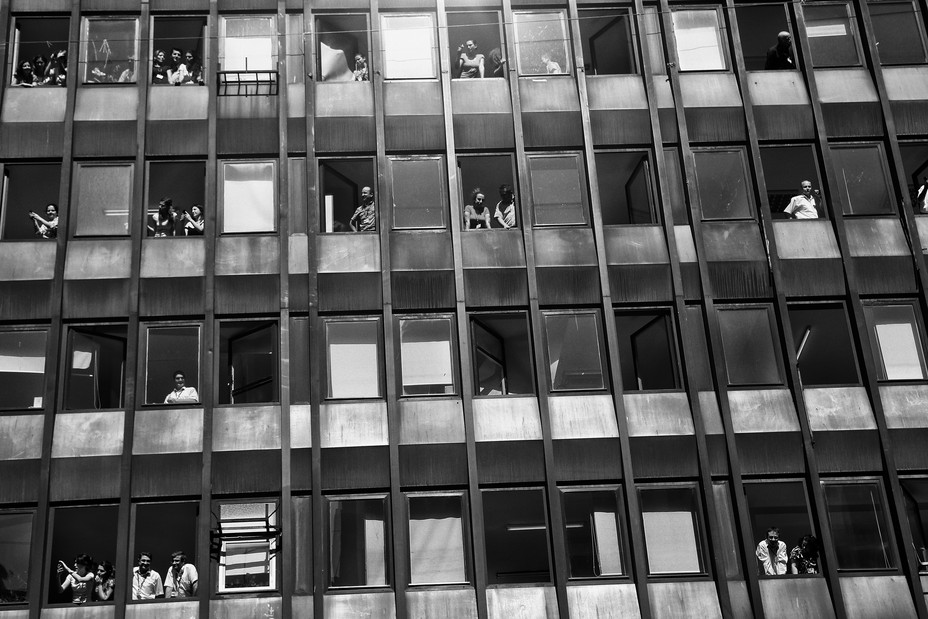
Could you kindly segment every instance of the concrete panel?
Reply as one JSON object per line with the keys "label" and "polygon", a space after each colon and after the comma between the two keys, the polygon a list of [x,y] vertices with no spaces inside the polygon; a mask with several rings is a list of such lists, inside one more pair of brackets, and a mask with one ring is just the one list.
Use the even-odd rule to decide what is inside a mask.
{"label": "concrete panel", "polygon": [[464,589],[432,590],[410,590],[406,592],[407,610],[407,616],[411,619],[474,619],[478,617],[475,592],[470,588]]}
{"label": "concrete panel", "polygon": [[540,416],[537,399],[533,397],[525,398],[480,398],[473,401],[476,441],[542,440]]}
{"label": "concrete panel", "polygon": [[510,115],[512,110],[508,84],[505,79],[456,79],[451,81],[452,106],[454,115],[465,114],[477,114]]}
{"label": "concrete panel", "polygon": [[840,258],[840,253],[831,223],[827,220],[783,220],[772,222],[779,256],[784,259],[795,259],[806,258],[823,259]]}
{"label": "concrete panel", "polygon": [[29,612],[27,608],[22,610],[16,610],[0,611],[0,616],[4,619],[29,619]]}
{"label": "concrete panel", "polygon": [[809,106],[811,102],[803,80],[802,72],[797,71],[758,71],[747,73],[748,96],[754,106]]}
{"label": "concrete panel", "polygon": [[648,591],[652,609],[652,618],[657,619],[688,619],[694,617],[706,619],[722,617],[715,585],[713,581],[680,581],[676,582],[652,583],[648,584]]}
{"label": "concrete panel", "polygon": [[74,240],[69,242],[65,266],[64,278],[70,280],[126,279],[130,276],[131,262],[131,241],[127,239],[96,239],[94,240]]}
{"label": "concrete panel", "polygon": [[767,261],[763,243],[757,225],[753,222],[704,222],[702,226],[706,256],[708,261]]}
{"label": "concrete panel", "polygon": [[142,253],[140,273],[142,278],[163,278],[169,273],[182,274],[186,277],[204,276],[205,270],[205,245],[203,237],[182,238],[145,238],[142,243]]}
{"label": "concrete panel", "polygon": [[4,95],[2,111],[0,119],[4,123],[27,122],[64,122],[67,92],[65,88],[6,88]]}
{"label": "concrete panel", "polygon": [[393,592],[369,592],[338,595],[324,595],[324,617],[336,617],[340,619],[392,619],[396,618],[395,599]]}
{"label": "concrete panel", "polygon": [[287,106],[288,104],[287,114],[288,118],[296,118],[305,117],[306,113],[305,102],[305,87],[303,83],[287,84]]}
{"label": "concrete panel", "polygon": [[643,78],[638,75],[605,75],[603,76],[587,76],[587,85],[590,110],[647,110],[647,102]]}
{"label": "concrete panel", "polygon": [[168,87],[150,87],[148,95],[148,120],[161,120],[166,121],[207,119],[207,113],[210,87],[184,87],[180,88]]}
{"label": "concrete panel", "polygon": [[104,87],[83,86],[78,88],[74,116],[74,121],[125,121],[136,120],[138,112],[139,100],[138,88],[134,85],[108,85]]}
{"label": "concrete panel", "polygon": [[54,608],[43,608],[41,612],[41,619],[113,619],[115,616],[115,605],[102,605],[100,606],[74,606]]}
{"label": "concrete panel", "polygon": [[199,615],[199,601],[174,601],[170,602],[137,604],[129,604],[126,608],[126,619],[198,619]]}
{"label": "concrete panel", "polygon": [[732,421],[735,432],[751,433],[758,432],[779,432],[800,431],[798,418],[788,389],[767,389],[765,390],[735,390],[729,391],[729,402],[731,410]]}
{"label": "concrete panel", "polygon": [[884,408],[884,414],[888,428],[893,429],[924,428],[928,427],[928,385],[886,385],[880,386],[879,391]]}
{"label": "concrete panel", "polygon": [[290,446],[295,449],[306,448],[311,448],[312,444],[311,429],[311,407],[308,405],[291,405],[290,410]]}
{"label": "concrete panel", "polygon": [[567,595],[569,615],[570,619],[630,619],[641,616],[637,596],[635,584],[606,584],[608,585],[567,586]]}
{"label": "concrete panel", "polygon": [[292,619],[313,619],[314,614],[313,597],[309,595],[294,595],[292,598]]}
{"label": "concrete panel", "polygon": [[605,227],[604,230],[607,265],[618,265],[669,264],[669,254],[661,226],[636,226]]}
{"label": "concrete panel", "polygon": [[873,576],[841,577],[841,585],[842,595],[849,619],[900,619],[913,618],[917,616],[910,592],[904,576]]}
{"label": "concrete panel", "polygon": [[735,75],[731,72],[692,72],[680,74],[680,84],[683,103],[686,108],[711,108],[716,107],[739,108],[743,106]]}
{"label": "concrete panel", "polygon": [[425,116],[442,115],[443,113],[440,82],[435,81],[385,81],[384,86],[384,107],[386,116]]}
{"label": "concrete panel", "polygon": [[574,395],[575,396],[548,397],[549,414],[553,439],[610,438],[619,436],[612,396],[606,395],[590,395],[586,396]]}
{"label": "concrete panel", "polygon": [[846,69],[819,69],[814,72],[814,78],[817,84],[820,101],[824,104],[832,103],[867,102],[878,103],[878,96],[874,85],[868,71],[862,68],[850,68]]}
{"label": "concrete panel", "polygon": [[172,409],[141,409],[136,412],[132,451],[134,455],[172,453],[193,453],[202,452],[203,446],[202,438],[203,432],[203,408],[174,408]]}
{"label": "concrete panel", "polygon": [[0,281],[22,281],[45,280],[53,279],[54,273],[57,243],[46,241],[26,241],[22,242],[12,242],[0,244]]}
{"label": "concrete panel", "polygon": [[271,119],[277,117],[278,97],[250,96],[224,96],[217,99],[217,111],[219,119]]}
{"label": "concrete panel", "polygon": [[826,580],[822,578],[768,578],[759,580],[763,608],[767,617],[806,617],[820,619],[834,618],[835,614],[831,601]]}
{"label": "concrete panel", "polygon": [[261,597],[259,598],[223,598],[210,600],[209,619],[241,619],[246,617],[260,619],[281,617],[281,597]]}
{"label": "concrete panel", "polygon": [[374,113],[372,86],[371,82],[315,82],[315,109],[317,117],[373,117]]}
{"label": "concrete panel", "polygon": [[279,273],[279,248],[277,236],[220,236],[217,241],[216,254],[216,276],[274,274]]}
{"label": "concrete panel", "polygon": [[853,257],[909,256],[909,249],[899,220],[895,218],[848,218],[845,222],[848,238],[850,253]]}
{"label": "concrete panel", "polygon": [[380,272],[380,256],[379,237],[375,234],[325,234],[317,237],[317,270],[321,273]]}
{"label": "concrete panel", "polygon": [[928,251],[928,216],[916,216],[915,218],[916,226],[919,237],[922,252]]}
{"label": "concrete panel", "polygon": [[288,267],[288,274],[305,274],[309,272],[308,239],[307,235],[303,234],[298,234],[289,236]]}
{"label": "concrete panel", "polygon": [[44,416],[40,414],[32,415],[16,415],[0,417],[0,460],[41,459],[44,422]]}
{"label": "concrete panel", "polygon": [[112,456],[121,455],[123,448],[124,411],[69,413],[58,414],[55,418],[54,435],[52,449],[52,458],[99,456]]}
{"label": "concrete panel", "polygon": [[521,230],[490,229],[478,231],[473,234],[462,234],[463,255],[465,268],[501,268],[524,267],[526,266]]}
{"label": "concrete panel", "polygon": [[278,406],[249,406],[247,407],[216,407],[213,413],[213,451],[234,451],[276,449],[280,449],[280,410]]}
{"label": "concrete panel", "polygon": [[588,228],[535,228],[534,233],[536,256],[536,266],[541,267],[578,266],[596,266],[596,254],[592,230]]}
{"label": "concrete panel", "polygon": [[630,436],[693,435],[695,431],[688,400],[686,393],[627,393],[622,396],[625,403]]}
{"label": "concrete panel", "polygon": [[465,434],[462,401],[458,399],[446,400],[413,400],[399,400],[400,430],[400,444],[457,443],[465,442]]}
{"label": "concrete panel", "polygon": [[928,99],[928,66],[906,66],[904,67],[884,67],[882,70],[888,97],[892,101],[916,101],[923,102]]}
{"label": "concrete panel", "polygon": [[487,589],[488,619],[512,619],[513,617],[539,619],[555,619],[559,616],[555,588],[551,586],[536,586],[532,587],[504,587]]}
{"label": "concrete panel", "polygon": [[558,77],[548,78],[541,77],[537,78],[520,78],[518,81],[523,113],[540,112],[580,111],[576,82],[571,77]]}
{"label": "concrete panel", "polygon": [[803,396],[807,410],[812,431],[835,430],[865,430],[876,429],[876,424],[865,388],[861,386],[853,387],[809,388],[804,389]]}
{"label": "concrete panel", "polygon": [[364,401],[362,402],[330,403],[321,405],[320,417],[321,429],[320,446],[324,448],[335,447],[352,447],[388,444],[388,427],[386,405],[384,401]]}

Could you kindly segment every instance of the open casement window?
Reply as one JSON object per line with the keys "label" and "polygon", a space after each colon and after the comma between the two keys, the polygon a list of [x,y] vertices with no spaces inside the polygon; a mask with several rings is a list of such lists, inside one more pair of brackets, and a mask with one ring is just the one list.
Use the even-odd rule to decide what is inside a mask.
{"label": "open casement window", "polygon": [[639,391],[680,388],[680,381],[676,341],[672,320],[668,310],[643,310],[632,312],[619,312],[615,317],[620,349],[619,349],[624,391]]}
{"label": "open casement window", "polygon": [[542,489],[495,489],[482,491],[488,584],[548,583],[552,581],[550,547],[545,496]]}
{"label": "open casement window", "polygon": [[211,532],[211,551],[218,566],[217,593],[236,593],[270,591],[277,589],[277,563],[276,556],[279,549],[281,531],[277,524],[278,506],[273,502],[250,502],[246,503],[222,503],[218,505],[218,513],[213,514],[213,528]]}
{"label": "open casement window", "polygon": [[654,576],[685,574],[701,574],[706,572],[704,561],[704,545],[699,503],[695,485],[656,486],[639,487],[639,494],[647,554],[649,575]]}
{"label": "open casement window", "polygon": [[513,11],[513,18],[515,33],[515,44],[519,76],[552,75],[566,75],[572,71],[567,22],[565,12],[560,10],[533,10],[531,11]]}
{"label": "open casement window", "polygon": [[[498,189],[504,185],[511,187],[517,186],[512,154],[458,155],[457,160],[458,173],[461,179],[462,197],[462,204],[473,206],[474,191],[479,189],[485,196],[484,206],[489,212],[491,228],[504,228],[496,216],[496,206],[502,199]],[[521,216],[517,211],[518,199],[513,213],[514,227],[519,227]],[[484,228],[474,228],[477,224],[471,219],[471,229],[481,230]],[[464,227],[466,231],[468,225],[465,218]],[[477,222],[481,221],[478,214]]]}
{"label": "open casement window", "polygon": [[435,16],[429,13],[384,13],[380,15],[383,51],[384,79],[433,79],[438,77],[437,43],[435,25]]}
{"label": "open casement window", "polygon": [[528,161],[532,198],[532,209],[535,226],[587,225],[588,221],[586,178],[583,162],[580,154],[569,153],[552,155],[546,154],[536,154],[528,155]]}
{"label": "open casement window", "polygon": [[329,587],[382,587],[391,585],[388,526],[387,515],[387,496],[379,496],[332,498],[328,499]]}
{"label": "open casement window", "polygon": [[817,305],[795,304],[789,306],[789,315],[792,328],[793,345],[796,352],[800,375],[804,386],[856,385],[860,382],[856,359],[856,353],[846,310],[842,305]]}
{"label": "open casement window", "polygon": [[928,377],[922,333],[922,327],[913,304],[907,303],[892,304],[866,305],[864,309],[871,335],[871,342],[879,380],[923,380]]}
{"label": "open casement window", "polygon": [[[65,17],[48,18],[18,17],[13,20],[11,50],[8,67],[9,85],[27,85],[53,87],[66,85],[67,52],[69,35],[69,18]],[[21,64],[28,61],[35,76],[34,80],[23,74]]]}
{"label": "open casement window", "polygon": [[792,62],[784,62],[776,68],[767,66],[767,53],[778,44],[777,35],[781,32],[793,33],[786,4],[764,3],[760,4],[744,4],[736,6],[736,13],[741,45],[746,71],[777,70],[787,66],[796,71],[799,67],[796,54],[795,36],[791,36],[793,43],[788,59]]}
{"label": "open casement window", "polygon": [[244,15],[240,16],[220,16],[219,94],[232,96],[263,95],[276,95],[278,86],[277,53],[277,28],[276,17],[272,15]]}
{"label": "open casement window", "polygon": [[[198,521],[199,517],[199,504],[193,501],[164,503],[143,503],[134,505],[133,549],[130,555],[133,567],[138,565],[137,560],[138,554],[142,552],[149,553],[152,560],[152,567],[162,578],[162,583],[167,580],[172,560],[171,552],[180,551],[186,553],[186,563],[191,564],[199,577],[202,567],[196,559]],[[178,597],[184,597],[179,592]]]}
{"label": "open casement window", "polygon": [[[96,563],[104,561],[115,563],[117,556],[117,523],[118,507],[114,505],[96,505],[83,507],[55,507],[51,509],[51,516],[49,520],[49,529],[51,533],[49,558],[51,564],[46,566],[49,586],[47,603],[68,606],[76,606],[74,589],[69,586],[64,592],[60,591],[60,585],[68,574],[59,577],[56,572],[57,561],[65,561],[70,569],[75,570],[75,559],[81,555],[89,556],[92,564],[87,568],[91,572],[97,568]],[[125,595],[124,587],[127,580],[117,574],[112,601]],[[92,591],[93,585],[86,593],[86,602],[95,600]],[[82,591],[78,590],[78,595],[83,595]]]}
{"label": "open casement window", "polygon": [[551,391],[599,390],[606,388],[603,358],[603,344],[598,316],[592,312],[577,313],[547,313],[543,315],[546,339],[550,386]]}
{"label": "open casement window", "polygon": [[29,561],[30,557],[33,520],[33,511],[0,511],[0,554],[3,558],[0,573],[0,606],[28,603]]}
{"label": "open casement window", "polygon": [[694,149],[694,154],[697,182],[697,188],[704,220],[748,219],[753,217],[753,197],[745,150],[742,148],[714,149]]}
{"label": "open casement window", "polygon": [[725,49],[725,40],[722,34],[723,22],[718,10],[714,8],[704,8],[700,9],[679,9],[671,12],[680,71],[723,71],[728,69],[727,53]]}
{"label": "open casement window", "polygon": [[42,409],[44,400],[46,352],[47,348],[47,332],[44,328],[32,330],[8,330],[0,331],[0,395],[0,409]]}
{"label": "open casement window", "polygon": [[278,400],[277,323],[268,321],[230,321],[221,323],[220,330],[220,371],[219,404],[239,404],[272,403]]}
{"label": "open casement window", "polygon": [[69,329],[66,355],[64,408],[69,410],[82,409],[93,410],[123,408],[124,402],[125,370],[127,346],[127,327],[123,324],[102,326],[76,326]]}
{"label": "open casement window", "polygon": [[317,66],[318,80],[324,82],[369,82],[373,76],[368,32],[369,28],[368,16],[364,14],[321,14],[316,16]]}
{"label": "open casement window", "polygon": [[410,585],[429,585],[463,583],[468,582],[467,556],[464,525],[464,500],[461,494],[408,493],[406,498],[408,509]]}
{"label": "open casement window", "polygon": [[[205,43],[208,35],[207,16],[175,17],[165,17],[157,16],[152,19],[152,37],[150,53],[152,69],[149,79],[152,84],[192,86],[200,86],[210,83],[205,69],[209,66],[208,47]],[[158,66],[158,51],[163,51],[165,55],[163,62]],[[171,77],[167,73],[167,68],[171,68]],[[179,55],[173,54],[174,50],[179,51]],[[178,68],[183,64],[183,69]]]}
{"label": "open casement window", "polygon": [[[369,158],[358,158],[356,159],[329,159],[320,161],[320,232],[328,233],[337,232],[351,232],[350,224],[353,214],[362,204],[361,194],[364,188],[371,188],[375,191],[377,186],[373,160]],[[381,204],[375,192],[374,199],[375,207],[374,232],[377,228],[379,216],[377,206]]]}
{"label": "open casement window", "polygon": [[[146,229],[147,236],[154,237],[156,233],[163,232],[167,237],[202,236],[205,232],[205,223],[202,231],[183,216],[185,212],[191,215],[191,219],[198,221],[197,215],[192,208],[196,206],[205,219],[204,205],[205,201],[206,167],[204,162],[196,161],[176,162],[148,162]],[[157,222],[160,201],[166,198],[172,199],[175,216],[173,225],[159,229]]]}
{"label": "open casement window", "polygon": [[72,206],[76,220],[75,236],[129,236],[129,216],[133,193],[134,164],[128,163],[116,164],[88,163],[75,163],[76,178],[75,187],[72,193]]}
{"label": "open casement window", "polygon": [[[802,194],[802,182],[807,181],[812,183],[815,210],[819,218],[827,217],[827,206],[821,189],[822,185],[818,160],[813,145],[805,145],[761,146],[760,151],[769,207],[773,217],[777,219],[789,219],[791,214],[785,211],[790,207],[793,198]],[[814,191],[820,191],[817,196]],[[790,211],[795,211],[795,207]]]}
{"label": "open casement window", "polygon": [[775,339],[776,330],[772,322],[771,309],[767,306],[718,307],[718,316],[729,384],[733,386],[744,385],[782,385],[782,372],[779,349]]}
{"label": "open casement window", "polygon": [[885,499],[881,483],[877,479],[856,481],[822,481],[832,538],[839,541],[835,546],[837,569],[841,571],[893,570],[896,566],[895,538],[884,507]]}
{"label": "open casement window", "polygon": [[261,161],[226,161],[221,164],[222,182],[221,211],[222,233],[270,233],[276,231],[277,217],[277,163],[273,160]]}
{"label": "open casement window", "polygon": [[905,501],[907,518],[911,532],[920,574],[928,574],[928,533],[928,479],[902,479],[901,483]]}
{"label": "open casement window", "polygon": [[912,1],[882,1],[868,2],[868,7],[875,37],[881,65],[900,65],[923,64],[928,58],[926,51],[925,28],[919,11]]}
{"label": "open casement window", "polygon": [[527,319],[524,314],[476,314],[471,317],[471,337],[475,395],[484,396],[525,395],[535,393],[530,337]]}
{"label": "open casement window", "polygon": [[[749,542],[754,551],[762,543],[766,544],[768,530],[772,527],[779,528],[779,540],[786,545],[787,559],[792,549],[799,547],[803,536],[816,534],[810,514],[808,498],[805,486],[802,481],[765,481],[763,482],[746,482],[744,486],[753,537]],[[792,573],[793,564],[787,560],[786,564],[776,562],[775,555],[771,554],[768,546],[766,556],[774,558],[767,567],[759,557],[755,562],[755,572],[761,576],[774,576],[769,570],[779,575]],[[796,565],[796,573],[823,573],[820,542],[816,539],[806,557],[814,562],[816,572],[808,571],[811,564]]]}
{"label": "open casement window", "polygon": [[612,75],[633,74],[638,73],[631,13],[626,9],[580,9],[579,14],[580,33],[583,49],[584,71],[587,76],[596,75]]}
{"label": "open casement window", "polygon": [[894,194],[882,144],[855,144],[830,147],[833,159],[836,178],[838,185],[837,190],[844,203],[843,207],[845,215],[868,215],[891,214],[895,211],[893,204]]}
{"label": "open casement window", "polygon": [[659,222],[657,199],[655,195],[650,159],[647,152],[600,152],[595,154],[595,158],[603,221],[604,225],[653,224]]}
{"label": "open casement window", "polygon": [[850,5],[844,2],[830,3],[802,4],[801,8],[805,21],[813,67],[840,67],[859,66],[862,62],[855,22],[856,18]]}
{"label": "open casement window", "polygon": [[461,64],[461,57],[468,41],[472,41],[476,46],[475,54],[484,56],[484,78],[506,78],[509,71],[503,39],[499,13],[495,11],[468,11],[447,13],[448,24],[449,56],[453,78],[479,78],[479,68],[475,66],[465,67]]}
{"label": "open casement window", "polygon": [[[145,364],[145,404],[160,404],[165,402],[165,398],[176,388],[174,373],[179,370],[185,374],[185,387],[195,389],[198,394],[202,383],[199,376],[200,332],[200,325],[170,326],[153,326],[145,328],[147,340]],[[199,403],[199,398],[195,401],[183,401],[188,404]]]}
{"label": "open casement window", "polygon": [[622,576],[628,573],[625,526],[621,506],[621,491],[615,488],[583,489],[562,490],[562,498],[564,509],[565,535],[569,557],[571,578],[593,578]]}
{"label": "open casement window", "polygon": [[378,398],[382,396],[382,378],[383,372],[381,342],[381,326],[379,318],[348,320],[327,319],[325,323],[327,398],[336,399]]}
{"label": "open casement window", "polygon": [[457,357],[454,344],[453,320],[449,317],[417,318],[405,317],[398,319],[400,346],[401,381],[400,390],[401,395],[435,395],[452,394],[456,392],[456,385],[454,361]]}
{"label": "open casement window", "polygon": [[81,61],[80,72],[83,83],[103,84],[124,83],[134,83],[138,78],[138,57],[139,24],[137,17],[84,17],[82,22],[81,43]]}
{"label": "open casement window", "polygon": [[427,228],[438,229],[446,227],[447,193],[445,189],[446,182],[443,157],[426,157],[400,158],[396,157],[389,160],[392,177],[393,205],[393,229],[420,229]]}
{"label": "open casement window", "polygon": [[48,205],[57,205],[59,198],[61,164],[29,164],[1,165],[2,175],[0,179],[0,240],[26,240],[50,238],[56,238],[59,231],[50,232],[48,227],[32,218],[29,213],[33,212],[46,221],[50,220],[47,210]]}

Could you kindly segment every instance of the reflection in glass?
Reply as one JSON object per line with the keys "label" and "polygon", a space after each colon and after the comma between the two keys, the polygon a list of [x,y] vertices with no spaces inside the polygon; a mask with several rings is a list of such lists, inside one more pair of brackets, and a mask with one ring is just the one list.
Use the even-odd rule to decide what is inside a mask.
{"label": "reflection in glass", "polygon": [[329,537],[330,585],[334,587],[352,586],[359,587],[384,586],[389,585],[387,563],[387,534],[385,526],[386,503],[384,498],[363,499],[332,499],[329,503]]}
{"label": "reflection in glass", "polygon": [[379,322],[372,320],[364,321],[326,322],[326,344],[328,379],[328,388],[327,397],[335,399],[348,398],[376,398],[381,396],[379,334]]}
{"label": "reflection in glass", "polygon": [[134,18],[115,19],[111,18],[84,18],[81,55],[81,72],[83,83],[134,83],[137,78],[138,42],[138,20]]}
{"label": "reflection in glass", "polygon": [[896,565],[892,547],[894,543],[892,530],[886,521],[881,490],[878,481],[853,483],[823,482],[832,535],[836,541],[835,548],[838,570],[874,570],[891,569]]}
{"label": "reflection in glass", "polygon": [[773,333],[770,322],[769,308],[765,307],[720,308],[718,314],[729,383],[733,385],[747,385],[780,384],[782,380]]}
{"label": "reflection in glass", "polygon": [[513,15],[516,41],[515,43],[519,75],[567,74],[571,71],[566,20],[563,11],[515,11]]}
{"label": "reflection in glass", "polygon": [[702,565],[700,534],[697,518],[698,512],[694,488],[690,487],[666,487],[640,489],[641,506],[648,560],[649,575],[692,573],[700,573],[704,571]]}
{"label": "reflection in glass", "polygon": [[701,205],[703,219],[731,219],[752,217],[751,198],[748,188],[747,171],[743,150],[703,150],[694,152],[698,193]]}
{"label": "reflection in glass", "polygon": [[393,178],[393,228],[445,228],[445,193],[444,166],[441,158],[431,157],[430,158],[390,159]]}
{"label": "reflection in glass", "polygon": [[276,30],[273,17],[229,17],[222,17],[223,31],[220,71],[271,71],[276,69],[274,46],[276,42]]}
{"label": "reflection in glass", "polygon": [[223,233],[272,232],[276,229],[275,195],[276,167],[274,162],[223,162]]}
{"label": "reflection in glass", "polygon": [[579,157],[572,155],[567,156],[537,156],[529,157],[530,175],[534,216],[536,225],[581,225],[587,222],[587,214],[585,204],[585,182],[582,176]]}
{"label": "reflection in glass", "polygon": [[38,331],[14,331],[0,332],[0,395],[0,408],[19,409],[35,409],[43,407],[47,331],[43,330]]}
{"label": "reflection in glass", "polygon": [[813,65],[819,67],[858,66],[860,61],[855,32],[847,3],[804,5],[803,10]]}
{"label": "reflection in glass", "polygon": [[399,321],[400,330],[402,378],[402,395],[426,395],[449,394],[454,392],[453,364],[452,359],[452,324],[449,318],[438,318],[434,319],[403,319]]}
{"label": "reflection in glass", "polygon": [[570,576],[574,578],[589,578],[605,576],[620,576],[625,574],[624,534],[617,502],[618,495],[616,490],[564,491],[563,496],[565,515],[565,534],[570,563]]}
{"label": "reflection in glass", "polygon": [[909,305],[876,305],[865,307],[866,311],[872,323],[876,338],[877,356],[879,376],[880,380],[921,380],[926,378],[926,371],[924,353],[913,307]]}
{"label": "reflection in glass", "polygon": [[277,506],[273,503],[232,503],[219,505],[220,530],[223,537],[220,543],[219,575],[218,592],[227,592],[267,590],[276,588],[276,562],[277,538],[267,534],[276,526]]}
{"label": "reflection in glass", "polygon": [[411,584],[459,583],[467,581],[462,520],[462,497],[458,495],[437,496],[433,495],[412,495],[408,497],[409,521],[410,579]]}
{"label": "reflection in glass", "polygon": [[879,52],[880,64],[885,65],[920,64],[926,62],[926,48],[921,19],[912,2],[893,2],[882,1],[867,3]]}
{"label": "reflection in glass", "polygon": [[720,29],[719,16],[715,9],[708,10],[675,10],[672,14],[680,71],[723,70],[727,68]]}
{"label": "reflection in glass", "polygon": [[436,42],[432,16],[428,14],[382,14],[381,18],[382,30],[382,41],[384,56],[384,78],[389,79],[424,79],[437,77],[436,68]]}
{"label": "reflection in glass", "polygon": [[605,388],[598,321],[594,314],[553,314],[544,316],[551,387],[552,391],[601,389]]}
{"label": "reflection in glass", "polygon": [[844,213],[850,215],[880,214],[893,212],[891,187],[882,150],[878,144],[831,148],[840,193],[844,203]]}

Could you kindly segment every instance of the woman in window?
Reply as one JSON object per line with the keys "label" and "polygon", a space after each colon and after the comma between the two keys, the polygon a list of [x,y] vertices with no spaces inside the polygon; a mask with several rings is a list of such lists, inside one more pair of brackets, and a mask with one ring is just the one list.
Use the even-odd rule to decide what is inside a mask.
{"label": "woman in window", "polygon": [[60,560],[58,564],[57,571],[59,579],[64,572],[68,572],[68,576],[59,585],[59,591],[63,594],[70,586],[72,594],[72,603],[77,604],[84,604],[89,600],[90,596],[91,584],[95,578],[94,574],[89,571],[92,564],[91,558],[86,554],[79,554],[74,561],[74,569],[69,568],[65,562]]}
{"label": "woman in window", "polygon": [[58,217],[58,211],[57,206],[53,203],[49,203],[46,208],[46,215],[47,219],[44,219],[33,211],[29,211],[29,216],[33,221],[36,236],[47,239],[53,239],[57,237]]}
{"label": "woman in window", "polygon": [[166,59],[166,55],[164,50],[159,49],[155,51],[152,72],[152,84],[165,84],[169,83],[168,73],[170,66]]}
{"label": "woman in window", "polygon": [[184,58],[185,74],[181,81],[181,85],[203,85],[204,81],[202,75],[202,65],[197,60],[194,51],[189,50],[185,52]]}
{"label": "woman in window", "polygon": [[108,561],[103,561],[97,568],[95,576],[94,599],[97,601],[112,601],[115,587],[115,572],[113,564]]}
{"label": "woman in window", "polygon": [[202,205],[196,204],[191,207],[191,213],[185,210],[182,215],[185,221],[183,229],[186,236],[202,236],[204,232],[205,224]]}
{"label": "woman in window", "polygon": [[465,206],[464,212],[465,226],[465,230],[478,229],[489,229],[491,226],[491,221],[489,208],[484,203],[485,198],[484,194],[479,188],[475,188],[472,193],[471,203]]}
{"label": "woman in window", "polygon": [[791,550],[789,558],[789,570],[791,574],[818,574],[818,551],[816,538],[812,535],[805,535],[799,541],[796,547]]}
{"label": "woman in window", "polygon": [[15,76],[16,84],[23,87],[32,87],[39,85],[40,81],[34,73],[32,63],[27,60],[23,60],[20,64]]}
{"label": "woman in window", "polygon": [[173,208],[173,203],[171,198],[162,198],[159,202],[159,211],[151,217],[155,226],[147,226],[155,238],[174,236],[175,229],[176,215]]}
{"label": "woman in window", "polygon": [[44,84],[45,82],[46,71],[48,67],[48,59],[42,55],[38,55],[33,58],[32,64],[33,66],[33,71],[35,74],[39,84]]}
{"label": "woman in window", "polygon": [[67,50],[58,50],[53,54],[45,71],[45,76],[42,85],[49,85],[66,86],[67,66]]}
{"label": "woman in window", "polygon": [[483,54],[477,53],[477,46],[473,40],[468,40],[458,48],[459,57],[458,64],[458,77],[463,79],[478,78],[483,78],[485,71],[485,59]]}

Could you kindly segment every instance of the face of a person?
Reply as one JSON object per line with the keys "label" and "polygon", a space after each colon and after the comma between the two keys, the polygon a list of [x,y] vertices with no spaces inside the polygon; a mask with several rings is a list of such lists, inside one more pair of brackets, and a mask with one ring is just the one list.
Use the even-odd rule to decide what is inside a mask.
{"label": "face of a person", "polygon": [[361,192],[361,196],[363,203],[368,204],[373,201],[373,190],[369,187],[364,187]]}
{"label": "face of a person", "polygon": [[476,49],[476,45],[475,44],[472,40],[468,40],[467,42],[466,40],[465,47],[466,47],[468,51],[472,52]]}
{"label": "face of a person", "polygon": [[156,60],[160,61],[164,61],[165,57],[165,55],[163,51],[158,51],[156,54]]}
{"label": "face of a person", "polygon": [[27,74],[32,72],[32,67],[31,63],[27,62],[25,62],[21,64],[21,69],[23,73],[27,73]]}
{"label": "face of a person", "polygon": [[194,218],[197,219],[201,216],[201,211],[199,207],[195,206],[191,207],[191,212]]}
{"label": "face of a person", "polygon": [[806,195],[810,194],[812,190],[812,186],[810,182],[803,182],[801,185],[802,192]]}
{"label": "face of a person", "polygon": [[80,576],[82,576],[86,575],[87,571],[87,566],[76,562],[75,561],[74,568]]}
{"label": "face of a person", "polygon": [[180,51],[178,50],[173,50],[172,53],[172,59],[176,61],[180,60],[182,55]]}
{"label": "face of a person", "polygon": [[779,542],[779,538],[778,533],[771,531],[770,530],[767,534],[767,541],[773,543]]}
{"label": "face of a person", "polygon": [[106,571],[104,567],[100,566],[98,568],[96,573],[98,577],[102,578],[105,577]]}
{"label": "face of a person", "polygon": [[57,210],[55,206],[49,205],[46,210],[46,213],[48,217],[52,218],[57,217]]}
{"label": "face of a person", "polygon": [[191,54],[189,53],[185,55],[185,60],[188,62],[193,62],[194,58],[195,57]]}
{"label": "face of a person", "polygon": [[175,382],[175,387],[179,389],[184,387],[185,385],[185,379],[184,375],[180,374],[176,374],[174,378]]}
{"label": "face of a person", "polygon": [[475,195],[474,201],[476,206],[479,206],[483,204],[485,198],[484,194],[480,193],[479,193]]}
{"label": "face of a person", "polygon": [[150,569],[151,562],[151,558],[147,555],[141,555],[138,562],[138,566],[140,574],[147,574]]}
{"label": "face of a person", "polygon": [[182,567],[183,563],[181,557],[179,556],[175,556],[172,560],[172,567],[174,570],[178,570]]}

